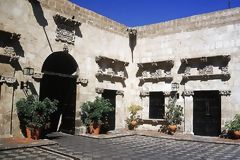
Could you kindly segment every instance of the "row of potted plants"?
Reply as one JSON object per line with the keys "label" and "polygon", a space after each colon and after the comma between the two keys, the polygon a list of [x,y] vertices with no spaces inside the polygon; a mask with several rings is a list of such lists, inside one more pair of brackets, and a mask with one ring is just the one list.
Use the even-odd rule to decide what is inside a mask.
{"label": "row of potted plants", "polygon": [[[17,111],[20,122],[20,127],[28,138],[38,139],[40,135],[40,132],[46,130],[49,125],[51,116],[57,109],[58,101],[56,100],[51,101],[48,97],[43,100],[41,102],[37,96],[30,95],[26,98],[22,98],[16,103]],[[110,102],[104,98],[96,97],[94,101],[87,101],[81,105],[81,114],[83,123],[87,128],[89,133],[93,134],[106,133],[108,130],[108,125],[107,121],[108,113],[114,110],[114,109]],[[174,98],[170,98],[169,102],[166,106],[167,110],[165,114],[165,123],[160,127],[160,131],[169,134],[173,134],[177,130],[177,126],[182,124],[183,118],[183,109],[180,105],[176,105],[177,97],[172,97]],[[226,122],[225,126],[226,130],[224,134],[229,138],[240,138],[240,114],[236,114],[233,120]],[[137,128],[139,118],[137,117],[137,113],[143,109],[140,105],[133,104],[128,107],[129,116],[126,120],[127,127],[131,130]]]}

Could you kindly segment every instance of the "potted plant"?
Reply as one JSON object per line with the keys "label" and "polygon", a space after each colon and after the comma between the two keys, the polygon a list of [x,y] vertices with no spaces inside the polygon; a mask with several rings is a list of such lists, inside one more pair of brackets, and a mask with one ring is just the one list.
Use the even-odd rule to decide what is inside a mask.
{"label": "potted plant", "polygon": [[137,127],[138,119],[136,116],[138,111],[142,110],[143,109],[140,105],[132,104],[128,107],[128,112],[129,110],[130,114],[129,118],[126,119],[126,123],[127,123],[129,129],[132,130],[136,128]]}
{"label": "potted plant", "polygon": [[238,139],[240,138],[240,114],[236,114],[233,119],[234,120],[229,121],[225,123],[225,127],[227,131],[227,132],[231,138]]}
{"label": "potted plant", "polygon": [[81,112],[84,125],[85,125],[88,127],[89,133],[94,134],[99,134],[100,132],[100,128],[103,123],[103,120],[109,112],[113,111],[114,109],[112,105],[109,101],[109,100],[99,97],[96,97],[94,101],[88,101],[82,104],[81,107]]}
{"label": "potted plant", "polygon": [[174,97],[169,99],[169,102],[167,106],[166,104],[167,112],[165,114],[165,123],[161,126],[160,130],[163,132],[170,134],[171,134],[175,133],[177,129],[177,125],[181,125],[181,124],[183,120],[183,107],[180,105],[176,105],[176,103],[177,99],[175,95]]}
{"label": "potted plant", "polygon": [[50,118],[51,114],[57,110],[57,106],[58,102],[57,100],[52,101],[48,98],[46,98],[42,101],[40,101],[38,97],[33,95],[31,95],[26,98],[21,98],[21,99],[17,101],[16,105],[18,117],[19,117],[20,123],[21,128],[26,128],[27,138],[39,139],[41,132],[40,134],[41,129],[44,129],[50,121]]}

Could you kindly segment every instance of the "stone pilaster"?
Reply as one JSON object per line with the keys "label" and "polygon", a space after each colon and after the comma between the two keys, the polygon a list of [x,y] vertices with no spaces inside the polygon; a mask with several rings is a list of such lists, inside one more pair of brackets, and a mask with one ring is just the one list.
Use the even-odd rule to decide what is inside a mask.
{"label": "stone pilaster", "polygon": [[184,95],[185,106],[184,107],[184,125],[185,127],[184,132],[188,134],[194,134],[193,131],[193,98],[194,92],[192,91],[184,91],[183,95]]}

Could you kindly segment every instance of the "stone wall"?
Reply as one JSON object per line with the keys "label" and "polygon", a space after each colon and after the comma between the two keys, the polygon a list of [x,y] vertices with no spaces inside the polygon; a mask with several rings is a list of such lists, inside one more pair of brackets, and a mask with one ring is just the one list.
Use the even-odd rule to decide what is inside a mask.
{"label": "stone wall", "polygon": [[[20,135],[18,118],[17,118],[15,105],[16,101],[25,96],[20,86],[21,81],[28,81],[32,83],[38,95],[40,85],[39,81],[35,81],[31,76],[24,76],[22,70],[25,67],[33,67],[35,73],[41,73],[43,63],[52,52],[63,51],[64,45],[67,45],[70,55],[74,58],[78,65],[79,70],[78,74],[79,78],[87,79],[89,83],[86,85],[77,84],[77,103],[76,124],[78,124],[79,118],[80,104],[87,100],[91,100],[98,95],[95,91],[95,87],[103,87],[106,89],[123,90],[127,89],[121,83],[117,82],[113,84],[109,81],[99,82],[95,75],[97,73],[99,66],[95,61],[95,57],[100,55],[128,62],[131,56],[131,53],[128,44],[128,39],[125,30],[127,27],[95,13],[74,5],[67,1],[41,1],[40,5],[24,0],[17,1],[13,0],[11,0],[4,2],[0,2],[0,11],[2,16],[0,16],[0,30],[10,33],[16,33],[21,34],[21,38],[19,40],[23,53],[16,49],[16,54],[20,57],[18,61],[20,68],[13,67],[10,63],[1,63],[0,74],[8,76],[12,76],[17,79],[18,85],[14,92],[14,100],[12,96],[12,87],[7,86],[5,83],[1,85],[0,116],[0,121],[1,131],[0,135],[4,136],[12,134],[15,136]],[[82,24],[78,27],[80,33],[76,32],[74,44],[65,43],[55,40],[57,26],[53,17],[57,14],[70,19],[75,16],[74,21],[78,21]],[[10,134],[11,113],[13,109],[12,132]],[[120,108],[124,106],[124,102],[118,102],[117,108]],[[123,121],[119,127],[123,127]],[[60,4],[65,4],[61,8]]]}
{"label": "stone wall", "polygon": [[[239,91],[238,92],[239,85],[237,76],[239,75],[239,71],[240,33],[239,13],[240,9],[236,8],[217,12],[180,19],[162,23],[146,26],[137,27],[138,33],[138,38],[137,45],[134,52],[136,63],[156,62],[159,61],[172,60],[174,61],[174,65],[171,71],[173,78],[172,82],[176,82],[180,84],[179,91],[180,95],[185,91],[217,90],[230,90],[232,95],[222,96],[222,128],[226,121],[231,119],[235,114],[240,112],[238,99]],[[216,78],[188,80],[186,83],[182,83],[184,73],[181,59],[190,58],[220,56],[222,55],[230,55],[231,59],[228,63],[228,68],[231,78],[224,80],[220,78]],[[155,91],[171,91],[171,83],[161,81],[157,83],[148,82],[143,84],[140,90]],[[190,109],[193,105],[189,97],[185,98],[180,96],[178,103],[185,107],[185,114],[188,120],[185,122],[188,127],[193,125],[192,124],[188,124],[194,111]],[[214,73],[221,73],[221,64],[213,66]],[[191,74],[198,74],[197,66],[193,66],[191,69]],[[148,101],[145,97],[143,104],[148,107]],[[220,60],[216,58],[214,64]],[[148,113],[143,114],[148,116]]]}

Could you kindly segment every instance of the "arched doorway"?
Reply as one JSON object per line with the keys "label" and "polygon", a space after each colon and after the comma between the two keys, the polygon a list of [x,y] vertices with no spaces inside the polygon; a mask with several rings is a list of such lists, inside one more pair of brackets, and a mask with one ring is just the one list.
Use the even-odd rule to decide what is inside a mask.
{"label": "arched doorway", "polygon": [[56,99],[59,101],[58,109],[57,112],[52,115],[51,120],[51,124],[49,132],[61,131],[67,133],[74,134],[75,128],[75,122],[76,100],[76,83],[78,72],[78,67],[77,63],[71,55],[65,52],[55,52],[48,56],[44,63],[42,67],[42,73],[44,73],[43,77],[40,83],[40,98],[41,100],[47,97],[51,99],[51,100]]}

